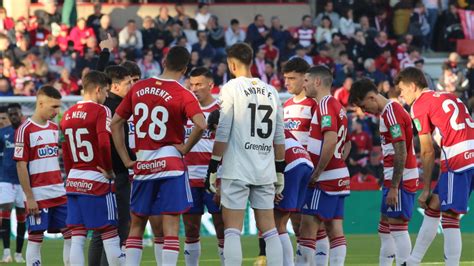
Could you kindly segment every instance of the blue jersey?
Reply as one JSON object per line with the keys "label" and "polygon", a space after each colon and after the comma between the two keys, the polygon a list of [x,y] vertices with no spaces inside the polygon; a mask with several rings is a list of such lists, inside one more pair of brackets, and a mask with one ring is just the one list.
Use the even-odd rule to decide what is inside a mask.
{"label": "blue jersey", "polygon": [[14,184],[19,184],[19,180],[16,167],[16,163],[13,159],[15,144],[15,130],[12,126],[8,126],[0,129],[0,150],[3,154],[2,163],[2,167],[0,177],[0,182],[6,182]]}

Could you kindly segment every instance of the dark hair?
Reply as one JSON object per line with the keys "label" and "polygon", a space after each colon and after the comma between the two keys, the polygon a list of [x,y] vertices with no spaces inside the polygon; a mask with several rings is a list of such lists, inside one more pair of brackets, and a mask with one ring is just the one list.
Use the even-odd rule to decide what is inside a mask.
{"label": "dark hair", "polygon": [[6,106],[0,106],[0,113],[7,113],[8,107]]}
{"label": "dark hair", "polygon": [[294,72],[302,74],[306,73],[310,67],[310,66],[307,62],[307,61],[299,57],[294,57],[296,58],[293,58],[286,63],[283,68],[282,71],[284,73]]}
{"label": "dark hair", "polygon": [[236,59],[242,63],[247,66],[249,66],[252,64],[253,56],[253,50],[248,44],[244,43],[236,43],[227,49],[227,57],[230,58]]}
{"label": "dark hair", "polygon": [[256,14],[254,17],[254,22],[258,20],[259,17],[262,17],[262,14]]}
{"label": "dark hair", "polygon": [[86,74],[82,80],[83,82],[83,88],[84,92],[92,91],[96,89],[96,87],[100,87],[102,88],[110,84],[110,79],[105,73],[93,70]]}
{"label": "dark hair", "polygon": [[414,46],[409,46],[407,51],[408,53],[409,54],[416,51],[419,52],[420,52],[420,49],[418,47]]}
{"label": "dark hair", "polygon": [[179,46],[175,46],[171,48],[166,56],[165,60],[166,64],[166,68],[171,71],[181,71],[185,70],[190,60],[190,54],[186,48]]}
{"label": "dark hair", "polygon": [[233,18],[230,22],[231,25],[239,24],[239,21],[238,20],[234,18],[234,20]]}
{"label": "dark hair", "polygon": [[364,99],[369,92],[373,92],[377,94],[378,94],[378,91],[376,86],[372,80],[365,78],[363,78],[353,83],[350,89],[349,102],[349,103],[357,105]]}
{"label": "dark hair", "polygon": [[311,17],[310,15],[303,15],[302,17],[302,21],[303,21],[308,18],[312,18]]}
{"label": "dark hair", "polygon": [[268,34],[265,38],[265,42],[270,39],[272,39],[274,42],[275,38],[270,34]]}
{"label": "dark hair", "polygon": [[192,18],[189,18],[188,21],[192,30],[197,30],[198,28],[198,24],[196,20]]}
{"label": "dark hair", "polygon": [[57,89],[52,86],[48,85],[43,85],[42,88],[41,86],[37,92],[37,96],[41,96],[43,95],[52,98],[57,99],[61,99],[62,97],[60,93]]}
{"label": "dark hair", "polygon": [[104,72],[111,81],[113,83],[119,83],[129,76],[129,73],[125,67],[117,65],[111,65],[106,67]]}
{"label": "dark hair", "polygon": [[130,76],[136,76],[141,77],[141,71],[139,67],[135,62],[128,60],[127,60],[123,62],[119,65],[125,68]]}
{"label": "dark hair", "polygon": [[275,68],[275,64],[272,62],[267,60],[266,62],[265,60],[265,64],[267,64],[271,66],[273,68]]}
{"label": "dark hair", "polygon": [[189,74],[190,77],[194,77],[203,76],[210,79],[214,78],[212,73],[208,68],[204,67],[195,67],[197,68],[193,68]]}
{"label": "dark hair", "polygon": [[209,6],[209,4],[201,2],[201,3],[198,4],[198,8],[199,10],[203,8],[205,6]]}
{"label": "dark hair", "polygon": [[319,66],[314,66],[308,69],[306,73],[314,77],[319,77],[321,80],[324,86],[329,87],[331,87],[333,82],[333,77],[332,73],[328,67],[321,65],[317,65]]}
{"label": "dark hair", "polygon": [[135,23],[136,25],[136,21],[133,19],[129,19],[127,22],[127,24],[131,23]]}
{"label": "dark hair", "polygon": [[7,104],[9,105],[4,108],[8,109],[13,108],[17,108],[21,110],[22,108],[22,106],[18,103],[9,103],[11,104]]}
{"label": "dark hair", "polygon": [[14,69],[19,69],[21,67],[26,67],[26,65],[25,64],[21,62],[17,62],[14,66]]}
{"label": "dark hair", "polygon": [[400,82],[409,83],[414,83],[416,87],[420,88],[421,89],[428,87],[428,85],[424,74],[420,69],[413,67],[408,67],[404,69],[395,77],[394,82],[394,86],[398,86]]}

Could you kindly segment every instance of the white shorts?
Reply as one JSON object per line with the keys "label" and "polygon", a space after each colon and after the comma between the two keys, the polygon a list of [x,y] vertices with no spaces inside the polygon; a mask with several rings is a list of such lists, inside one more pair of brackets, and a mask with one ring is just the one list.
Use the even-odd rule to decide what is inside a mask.
{"label": "white shorts", "polygon": [[6,182],[0,182],[0,204],[11,204],[11,203],[16,207],[21,208],[25,208],[24,199],[24,195],[20,184],[13,184]]}
{"label": "white shorts", "polygon": [[241,180],[221,179],[221,204],[225,207],[229,209],[240,210],[245,210],[247,205],[247,201],[250,200],[250,204],[253,209],[259,209],[264,210],[269,209],[273,209],[274,207],[275,188],[273,184],[263,185],[251,185],[246,182]]}

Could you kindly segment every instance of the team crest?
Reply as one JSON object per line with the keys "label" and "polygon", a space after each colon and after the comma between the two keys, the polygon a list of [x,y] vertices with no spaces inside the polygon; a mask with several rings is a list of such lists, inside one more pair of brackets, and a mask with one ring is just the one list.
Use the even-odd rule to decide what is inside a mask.
{"label": "team crest", "polygon": [[397,125],[392,125],[390,128],[390,132],[393,138],[396,138],[401,137],[402,133],[401,134],[401,129],[399,124],[395,124]]}
{"label": "team crest", "polygon": [[324,127],[331,127],[332,125],[331,116],[327,115],[328,116],[323,116],[322,119],[321,126]]}

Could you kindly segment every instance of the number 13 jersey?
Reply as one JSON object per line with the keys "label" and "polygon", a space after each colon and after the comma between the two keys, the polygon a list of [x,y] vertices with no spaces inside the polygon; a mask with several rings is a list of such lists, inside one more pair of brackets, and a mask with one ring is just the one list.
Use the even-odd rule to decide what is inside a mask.
{"label": "number 13 jersey", "polygon": [[474,168],[474,121],[472,120],[466,107],[456,96],[450,93],[428,91],[424,91],[420,97],[412,104],[411,113],[415,125],[420,135],[432,133],[437,127],[441,135],[441,171],[444,172],[450,171],[459,172]]}
{"label": "number 13 jersey", "polygon": [[222,87],[220,96],[221,104],[221,113],[215,141],[229,143],[223,157],[222,174],[222,179],[238,179],[253,185],[261,185],[270,184],[276,181],[276,175],[274,158],[274,144],[285,144],[283,121],[283,110],[278,93],[273,87],[256,78],[239,77],[231,80]]}

